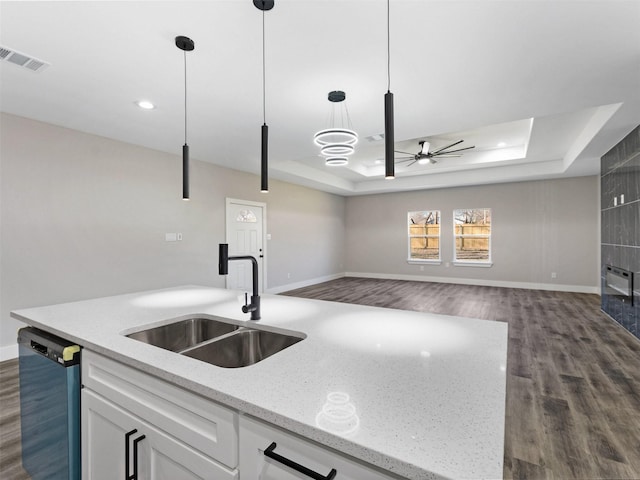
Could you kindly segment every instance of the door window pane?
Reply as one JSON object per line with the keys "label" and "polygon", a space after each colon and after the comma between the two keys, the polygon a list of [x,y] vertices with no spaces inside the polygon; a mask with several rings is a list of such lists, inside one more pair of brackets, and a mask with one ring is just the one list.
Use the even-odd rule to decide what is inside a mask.
{"label": "door window pane", "polygon": [[237,216],[236,221],[242,223],[257,223],[257,219],[256,215],[250,210],[244,209],[239,212]]}

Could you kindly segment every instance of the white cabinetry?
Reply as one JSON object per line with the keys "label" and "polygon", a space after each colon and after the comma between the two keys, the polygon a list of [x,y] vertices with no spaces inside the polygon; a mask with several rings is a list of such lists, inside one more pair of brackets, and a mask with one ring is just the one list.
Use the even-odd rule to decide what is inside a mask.
{"label": "white cabinetry", "polygon": [[[390,480],[394,478],[318,445],[249,417],[243,415],[240,419],[240,470],[242,474],[242,480],[364,480]],[[268,456],[275,454],[276,459]]]}
{"label": "white cabinetry", "polygon": [[81,406],[82,428],[82,479],[87,480],[185,480],[197,479],[218,480],[347,480],[389,480],[398,478],[329,449],[226,407],[148,374],[89,351],[83,349],[82,366],[83,387]]}
{"label": "white cabinetry", "polygon": [[[83,354],[82,431],[83,480],[120,480],[128,477],[136,480],[203,479],[227,480],[238,479],[238,437],[237,414],[229,409],[137,370],[84,350]],[[133,477],[135,464],[137,464],[137,476]]]}

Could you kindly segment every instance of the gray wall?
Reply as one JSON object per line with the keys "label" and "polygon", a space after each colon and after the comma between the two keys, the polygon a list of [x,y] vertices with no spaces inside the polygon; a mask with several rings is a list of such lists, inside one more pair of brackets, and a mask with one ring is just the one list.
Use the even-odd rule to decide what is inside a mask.
{"label": "gray wall", "polygon": [[[217,275],[217,244],[225,241],[225,197],[263,202],[267,203],[267,230],[273,237],[267,244],[268,267],[267,288],[272,289],[334,275],[344,271],[345,218],[345,198],[282,182],[270,180],[270,194],[259,193],[259,177],[192,160],[191,202],[181,201],[181,159],[176,156],[2,113],[0,147],[0,347],[13,346],[19,322],[9,318],[9,311],[16,309],[183,284],[197,284],[224,287],[224,278]],[[165,233],[182,232],[182,242],[165,242]]]}
{"label": "gray wall", "polygon": [[[223,278],[217,275],[217,244],[224,241],[225,197],[267,202],[267,230],[273,238],[267,242],[268,267],[267,288],[272,291],[279,291],[350,272],[374,276],[598,292],[599,263],[599,176],[344,198],[271,179],[269,195],[259,194],[257,176],[193,160],[190,203],[181,201],[181,161],[179,157],[10,115],[0,115],[0,356],[15,345],[15,332],[20,324],[9,318],[9,310],[183,284],[224,285]],[[493,208],[492,268],[446,266],[452,259],[452,209],[484,207]],[[442,266],[407,264],[406,211],[438,208],[442,213]],[[182,232],[183,242],[164,242],[164,233]]]}
{"label": "gray wall", "polygon": [[[347,229],[346,268],[348,272],[378,277],[432,280],[491,285],[597,292],[599,283],[599,180],[597,176],[577,178],[374,195],[348,198],[347,203]],[[492,208],[492,267],[453,266],[453,210],[461,208]],[[415,210],[440,210],[442,215],[441,236],[442,265],[416,265],[407,263],[407,212]],[[551,276],[552,271],[558,275],[554,280]]]}

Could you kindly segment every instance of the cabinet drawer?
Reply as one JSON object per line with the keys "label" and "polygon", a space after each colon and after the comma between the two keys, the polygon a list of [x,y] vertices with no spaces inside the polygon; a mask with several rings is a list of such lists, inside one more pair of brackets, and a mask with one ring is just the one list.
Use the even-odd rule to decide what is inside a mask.
{"label": "cabinet drawer", "polygon": [[[277,444],[273,452],[320,475],[318,478],[332,478],[336,480],[390,480],[398,478],[381,472],[374,467],[370,467],[333,451],[247,416],[241,416],[239,421],[240,429],[240,470],[242,480],[311,480],[312,476],[300,472],[295,468],[290,467],[277,460],[266,456],[265,452],[272,443]],[[333,468],[336,472],[334,478],[330,474]]]}
{"label": "cabinet drawer", "polygon": [[237,414],[228,408],[136,369],[127,366],[87,350],[83,350],[82,363],[82,378],[84,387],[96,392],[146,421],[206,455],[233,469],[238,466],[238,431]]}

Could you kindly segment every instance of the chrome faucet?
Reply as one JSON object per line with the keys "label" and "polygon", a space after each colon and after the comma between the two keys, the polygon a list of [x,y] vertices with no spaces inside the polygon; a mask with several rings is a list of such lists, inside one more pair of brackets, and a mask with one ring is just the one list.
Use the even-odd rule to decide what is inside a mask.
{"label": "chrome faucet", "polygon": [[245,292],[245,304],[242,308],[243,313],[251,313],[250,320],[258,320],[261,318],[260,313],[260,298],[258,290],[258,263],[254,256],[235,256],[229,257],[228,252],[228,244],[219,244],[219,275],[228,275],[228,262],[231,260],[250,260],[252,263],[252,273],[253,293],[251,297],[251,303],[247,303],[247,295]]}

